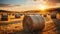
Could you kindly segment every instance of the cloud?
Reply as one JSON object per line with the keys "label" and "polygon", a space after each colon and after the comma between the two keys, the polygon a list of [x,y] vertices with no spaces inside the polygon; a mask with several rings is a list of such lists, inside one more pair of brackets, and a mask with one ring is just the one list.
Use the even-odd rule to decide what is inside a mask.
{"label": "cloud", "polygon": [[60,0],[50,0],[51,2],[60,3]]}
{"label": "cloud", "polygon": [[12,5],[8,4],[0,4],[0,7],[12,7]]}
{"label": "cloud", "polygon": [[0,4],[0,7],[12,7],[19,6],[21,5],[17,5],[5,4]]}
{"label": "cloud", "polygon": [[60,0],[46,0],[44,1],[55,3],[60,3]]}
{"label": "cloud", "polygon": [[51,6],[57,6],[57,4],[60,4],[60,0],[44,0],[46,3],[46,5]]}

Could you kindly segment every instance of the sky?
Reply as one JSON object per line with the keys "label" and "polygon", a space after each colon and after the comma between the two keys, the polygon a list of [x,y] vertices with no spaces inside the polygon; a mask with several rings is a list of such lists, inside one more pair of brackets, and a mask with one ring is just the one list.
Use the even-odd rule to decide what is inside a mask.
{"label": "sky", "polygon": [[21,11],[30,10],[34,10],[38,9],[42,6],[53,7],[60,7],[60,0],[0,0],[0,10],[4,10],[13,11]]}

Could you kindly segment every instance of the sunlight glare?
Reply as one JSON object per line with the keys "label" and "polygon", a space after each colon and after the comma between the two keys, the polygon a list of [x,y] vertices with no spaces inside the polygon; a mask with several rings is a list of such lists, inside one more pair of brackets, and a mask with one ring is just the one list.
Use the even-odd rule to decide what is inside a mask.
{"label": "sunlight glare", "polygon": [[41,10],[45,10],[47,7],[43,5],[38,8]]}

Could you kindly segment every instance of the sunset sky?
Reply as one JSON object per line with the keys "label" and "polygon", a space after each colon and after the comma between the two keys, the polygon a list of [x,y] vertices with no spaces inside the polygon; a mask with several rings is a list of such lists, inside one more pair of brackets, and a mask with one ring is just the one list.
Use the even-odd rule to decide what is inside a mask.
{"label": "sunset sky", "polygon": [[[37,10],[41,8],[41,7],[45,8],[58,7],[60,7],[60,0],[0,0],[0,10],[4,10],[13,11],[19,11],[32,10]],[[45,6],[46,7],[44,7],[44,6]]]}

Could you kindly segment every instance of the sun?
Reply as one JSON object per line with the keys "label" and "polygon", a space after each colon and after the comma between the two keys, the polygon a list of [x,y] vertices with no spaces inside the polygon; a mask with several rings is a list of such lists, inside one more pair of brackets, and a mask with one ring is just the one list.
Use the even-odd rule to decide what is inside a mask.
{"label": "sun", "polygon": [[39,6],[39,9],[41,14],[45,14],[46,12],[47,6],[43,5]]}
{"label": "sun", "polygon": [[38,8],[41,10],[45,10],[47,7],[43,5]]}

